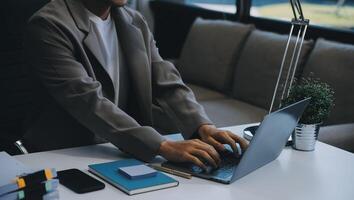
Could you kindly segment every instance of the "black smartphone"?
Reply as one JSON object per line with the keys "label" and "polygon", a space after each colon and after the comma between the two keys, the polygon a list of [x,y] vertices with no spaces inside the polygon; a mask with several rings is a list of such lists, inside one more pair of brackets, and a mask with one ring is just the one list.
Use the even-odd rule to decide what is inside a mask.
{"label": "black smartphone", "polygon": [[59,182],[63,185],[76,193],[80,194],[99,190],[105,188],[105,184],[101,182],[87,174],[77,169],[66,169],[68,170],[63,170],[58,172],[58,174]]}

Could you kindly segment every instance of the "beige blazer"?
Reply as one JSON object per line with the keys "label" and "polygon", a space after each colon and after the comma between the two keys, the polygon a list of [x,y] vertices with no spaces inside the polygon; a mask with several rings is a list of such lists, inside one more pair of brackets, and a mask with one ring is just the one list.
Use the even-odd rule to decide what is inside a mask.
{"label": "beige blazer", "polygon": [[94,143],[100,138],[110,142],[139,159],[149,161],[155,156],[164,138],[153,128],[152,109],[153,105],[161,107],[173,121],[186,138],[190,138],[200,125],[211,123],[201,106],[196,101],[192,92],[182,81],[180,75],[174,66],[160,57],[152,35],[143,17],[137,12],[126,7],[112,8],[112,15],[115,21],[118,35],[128,69],[131,82],[128,111],[123,111],[114,104],[115,93],[112,81],[103,66],[103,56],[99,50],[97,39],[81,1],[77,0],[54,0],[37,12],[29,21],[25,42],[26,56],[33,81],[33,105],[27,121],[28,128],[24,138],[25,145],[32,151],[39,151]]}

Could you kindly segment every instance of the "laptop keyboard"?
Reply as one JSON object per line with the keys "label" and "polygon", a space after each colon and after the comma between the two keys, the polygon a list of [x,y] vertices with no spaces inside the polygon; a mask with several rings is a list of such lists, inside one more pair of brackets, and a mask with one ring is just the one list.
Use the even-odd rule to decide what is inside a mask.
{"label": "laptop keyboard", "polygon": [[207,166],[207,170],[204,171],[204,170],[197,166],[193,165],[190,166],[190,171],[191,171],[196,174],[200,174],[211,175],[220,178],[224,179],[230,177],[233,173],[233,171],[236,165],[239,163],[240,159],[240,158],[235,156],[232,152],[228,151],[226,151],[221,153],[220,152],[221,162],[219,168],[215,169],[212,166],[208,165]]}
{"label": "laptop keyboard", "polygon": [[195,165],[188,163],[175,163],[168,161],[162,164],[162,165],[166,167],[183,171],[204,177],[207,177],[215,179],[219,179],[223,180],[228,179],[233,175],[233,171],[238,164],[240,160],[241,157],[236,157],[232,151],[229,150],[224,152],[219,152],[221,160],[220,166],[216,169],[210,165],[207,164],[207,169],[205,170]]}

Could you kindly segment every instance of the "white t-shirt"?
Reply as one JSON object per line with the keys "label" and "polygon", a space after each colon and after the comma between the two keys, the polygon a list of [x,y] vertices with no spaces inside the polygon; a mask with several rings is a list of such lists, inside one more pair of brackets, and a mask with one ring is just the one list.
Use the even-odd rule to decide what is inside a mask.
{"label": "white t-shirt", "polygon": [[119,89],[119,47],[117,33],[114,21],[110,14],[105,21],[88,10],[87,11],[88,15],[91,22],[94,30],[98,39],[99,47],[102,53],[104,60],[103,67],[105,68],[113,82],[115,89],[115,104],[118,105]]}

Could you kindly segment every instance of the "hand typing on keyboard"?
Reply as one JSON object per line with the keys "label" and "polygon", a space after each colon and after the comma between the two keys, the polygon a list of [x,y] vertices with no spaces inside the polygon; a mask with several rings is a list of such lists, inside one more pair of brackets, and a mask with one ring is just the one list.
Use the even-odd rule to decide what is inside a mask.
{"label": "hand typing on keyboard", "polygon": [[225,145],[229,145],[229,146],[236,155],[237,151],[239,155],[241,154],[240,150],[245,151],[248,146],[248,144],[246,140],[239,136],[229,131],[225,130],[221,130],[212,125],[202,125],[198,130],[199,135],[202,141],[213,146],[219,153],[222,152],[226,150]]}
{"label": "hand typing on keyboard", "polygon": [[[213,168],[217,168],[220,164],[220,157],[218,151],[221,152],[226,151],[225,144],[230,146],[233,152],[237,152],[240,153],[241,148],[243,152],[247,147],[247,142],[241,137],[234,134],[229,131],[217,129],[215,126],[206,124],[200,126],[197,132],[200,139],[196,139],[181,141],[171,141],[167,140],[162,142],[158,151],[158,155],[160,155],[166,159],[172,162],[193,164],[198,166],[206,171],[210,171],[210,167],[207,167],[207,165],[213,166]],[[239,145],[240,149],[237,145]]]}
{"label": "hand typing on keyboard", "polygon": [[195,165],[190,165],[190,170],[194,172],[194,173],[198,173],[211,174],[216,172],[214,171],[223,171],[223,172],[232,170],[236,163],[237,164],[239,162],[241,154],[240,156],[238,153],[239,152],[233,152],[230,146],[226,145],[225,146],[225,150],[221,152],[219,152],[221,161],[218,167],[215,167],[211,165],[206,162],[204,162],[206,167],[207,168],[203,169]]}

